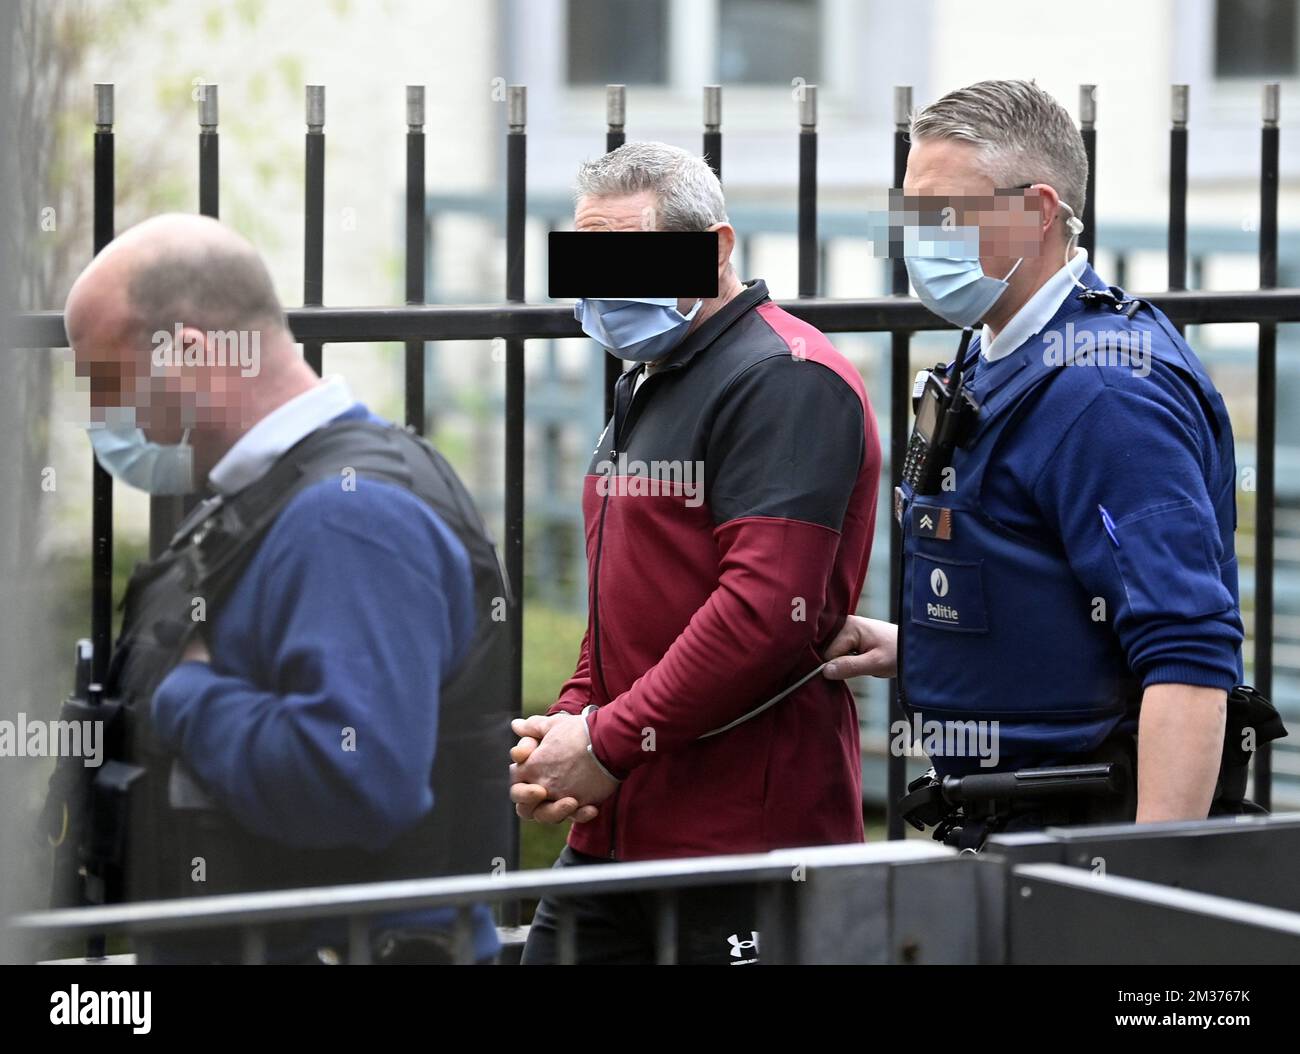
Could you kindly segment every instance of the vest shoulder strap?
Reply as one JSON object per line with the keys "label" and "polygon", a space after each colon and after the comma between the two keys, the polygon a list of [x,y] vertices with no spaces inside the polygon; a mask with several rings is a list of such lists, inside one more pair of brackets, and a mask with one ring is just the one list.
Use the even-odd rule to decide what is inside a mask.
{"label": "vest shoulder strap", "polygon": [[284,510],[306,487],[332,476],[345,486],[349,475],[384,480],[410,490],[414,481],[404,447],[424,445],[416,436],[395,425],[355,419],[332,422],[312,432],[279,458],[263,476],[233,495],[213,500],[208,515],[197,524],[185,524],[172,540],[172,548],[196,547],[195,585],[213,602],[232,588],[257,549],[257,544]]}

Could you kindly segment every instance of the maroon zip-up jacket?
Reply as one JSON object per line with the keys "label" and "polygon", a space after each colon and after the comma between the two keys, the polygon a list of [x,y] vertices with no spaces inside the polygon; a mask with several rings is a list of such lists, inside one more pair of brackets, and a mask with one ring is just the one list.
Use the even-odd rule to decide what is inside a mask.
{"label": "maroon zip-up jacket", "polygon": [[627,371],[618,382],[615,413],[594,451],[582,491],[589,574],[589,621],[574,674],[549,712],[579,712],[590,703],[600,707],[588,716],[594,753],[622,783],[591,822],[573,825],[568,844],[581,853],[623,860],[733,853],[862,840],[860,745],[855,705],[847,685],[817,676],[757,717],[703,741],[698,737],[750,711],[819,665],[821,653],[856,606],[871,550],[881,458],[876,422],[860,376],[822,333],[773,304],[763,280],[755,280],[686,338],[633,393],[638,370]]}

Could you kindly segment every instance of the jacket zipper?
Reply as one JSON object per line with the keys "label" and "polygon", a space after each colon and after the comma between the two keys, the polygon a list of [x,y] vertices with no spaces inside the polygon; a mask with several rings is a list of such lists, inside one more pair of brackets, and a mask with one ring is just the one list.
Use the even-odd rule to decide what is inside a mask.
{"label": "jacket zipper", "polygon": [[[606,703],[612,701],[605,678],[601,656],[599,620],[599,591],[600,571],[603,553],[603,533],[611,487],[607,486],[602,503],[597,533],[597,544],[593,570],[592,599],[592,635],[593,661]],[[626,418],[620,410],[626,388],[634,383],[635,370],[628,370],[621,375],[616,385],[616,395],[613,419],[610,425],[613,434],[610,455],[611,470],[610,484],[617,465],[621,423]],[[610,797],[610,824],[609,859],[616,860],[618,822],[618,800],[621,790],[621,784]],[[641,390],[652,382],[655,376],[670,369],[679,368],[680,364],[674,364],[646,377],[641,386]],[[639,391],[635,387],[627,399],[626,411],[628,415]]]}
{"label": "jacket zipper", "polygon": [[[598,597],[600,568],[603,551],[603,533],[609,496],[608,486],[603,499],[598,527],[596,557],[594,563],[592,597],[592,616],[593,660],[604,698],[609,702],[609,693],[604,676],[601,658]],[[617,800],[621,789],[621,785],[615,789],[610,799],[610,815],[611,819],[609,851],[608,855],[611,860],[616,859],[617,819]],[[616,462],[617,456],[615,451],[612,460]]]}
{"label": "jacket zipper", "polygon": [[[592,597],[592,658],[605,701],[611,701],[603,669],[599,620],[599,586],[603,549],[603,534],[611,487],[607,485],[606,492],[603,497],[597,534],[597,544],[593,570]],[[609,426],[612,432],[611,453],[611,484],[614,468],[617,463],[618,432],[620,424],[620,406],[627,379],[630,375],[629,371],[621,375],[616,385],[615,401],[613,418]],[[611,860],[616,859],[617,829],[617,802],[621,789],[621,784],[610,798],[610,838],[608,855]]]}

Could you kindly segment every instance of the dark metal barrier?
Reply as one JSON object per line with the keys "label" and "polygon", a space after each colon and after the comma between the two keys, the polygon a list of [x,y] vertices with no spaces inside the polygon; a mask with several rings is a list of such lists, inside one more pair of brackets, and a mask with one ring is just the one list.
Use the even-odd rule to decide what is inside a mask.
{"label": "dark metal barrier", "polygon": [[1273,908],[1300,913],[1300,884],[1294,871],[1300,864],[1300,814],[1291,813],[1267,817],[1244,817],[1193,823],[1165,824],[1153,826],[1115,825],[993,836],[986,850],[1015,863],[1052,863],[1083,869],[1098,875],[1113,875],[1168,885],[1207,894],[1230,897]]}
{"label": "dark metal barrier", "polygon": [[[508,905],[547,895],[558,905],[560,962],[576,958],[572,897],[654,891],[656,962],[669,965],[679,960],[678,896],[690,889],[749,886],[757,889],[757,952],[761,963],[996,964],[1053,963],[1161,964],[1294,963],[1300,956],[1300,853],[1300,815],[1072,830],[996,838],[976,857],[920,839],[775,851],[771,853],[658,861],[219,896],[40,912],[12,919],[9,925],[28,938],[70,938],[91,933],[139,936],[194,933],[215,928],[239,930],[246,963],[265,961],[271,925],[285,921],[346,919],[347,942],[337,952],[351,962],[370,962],[369,920],[384,913],[442,906],[457,907],[456,955],[463,963],[472,959],[470,904]],[[503,941],[516,953],[526,931],[516,927],[501,930]]]}
{"label": "dark metal barrier", "polygon": [[1000,902],[1006,909],[1006,963],[1139,964],[1293,964],[1300,946],[1300,813],[1166,824],[1104,826],[992,837],[983,855],[1002,862],[1008,882]]}
{"label": "dark metal barrier", "polygon": [[[348,942],[340,952],[352,963],[370,962],[369,921],[378,915],[436,907],[458,907],[454,936],[458,962],[469,962],[472,956],[470,906],[479,902],[517,908],[520,901],[548,896],[556,898],[560,963],[575,960],[575,920],[569,897],[655,891],[656,962],[669,965],[678,961],[677,895],[693,888],[755,886],[762,957],[769,962],[870,961],[888,961],[893,904],[920,921],[920,892],[960,870],[951,884],[970,891],[973,874],[952,850],[922,841],[789,849],[772,853],[609,864],[596,868],[553,869],[205,897],[40,912],[12,919],[9,924],[24,934],[67,937],[96,933],[137,936],[195,933],[216,928],[239,930],[246,963],[265,962],[268,926],[287,921],[346,919]],[[948,920],[931,910],[926,925],[927,951],[942,958],[950,945],[960,948],[963,959],[975,954],[974,919]],[[927,884],[917,868],[929,864],[938,866]],[[522,932],[502,931],[503,941],[517,943]]]}

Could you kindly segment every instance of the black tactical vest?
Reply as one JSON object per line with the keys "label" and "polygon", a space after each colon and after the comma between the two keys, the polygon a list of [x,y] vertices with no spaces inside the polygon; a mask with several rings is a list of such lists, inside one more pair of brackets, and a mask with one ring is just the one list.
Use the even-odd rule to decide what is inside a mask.
{"label": "black tactical vest", "polygon": [[[131,900],[487,872],[507,856],[512,810],[508,796],[509,700],[509,621],[518,615],[493,544],[468,493],[445,460],[426,442],[400,427],[346,419],[314,431],[282,456],[263,477],[230,497],[212,497],[200,503],[183,522],[165,552],[135,569],[124,599],[124,624],[105,685],[107,697],[120,701],[121,727],[108,733],[111,761],[97,777],[93,825],[98,849],[90,869],[104,881],[103,900]],[[180,759],[160,746],[149,725],[152,695],[202,623],[193,621],[194,598],[204,597],[207,620],[215,619],[278,515],[304,487],[326,478],[342,479],[349,468],[359,476],[398,484],[423,500],[462,542],[471,560],[477,626],[469,651],[441,692],[435,765],[430,777],[435,803],[430,814],[383,851],[296,849],[253,835],[213,803]],[[203,859],[205,881],[192,880],[196,858]]]}

